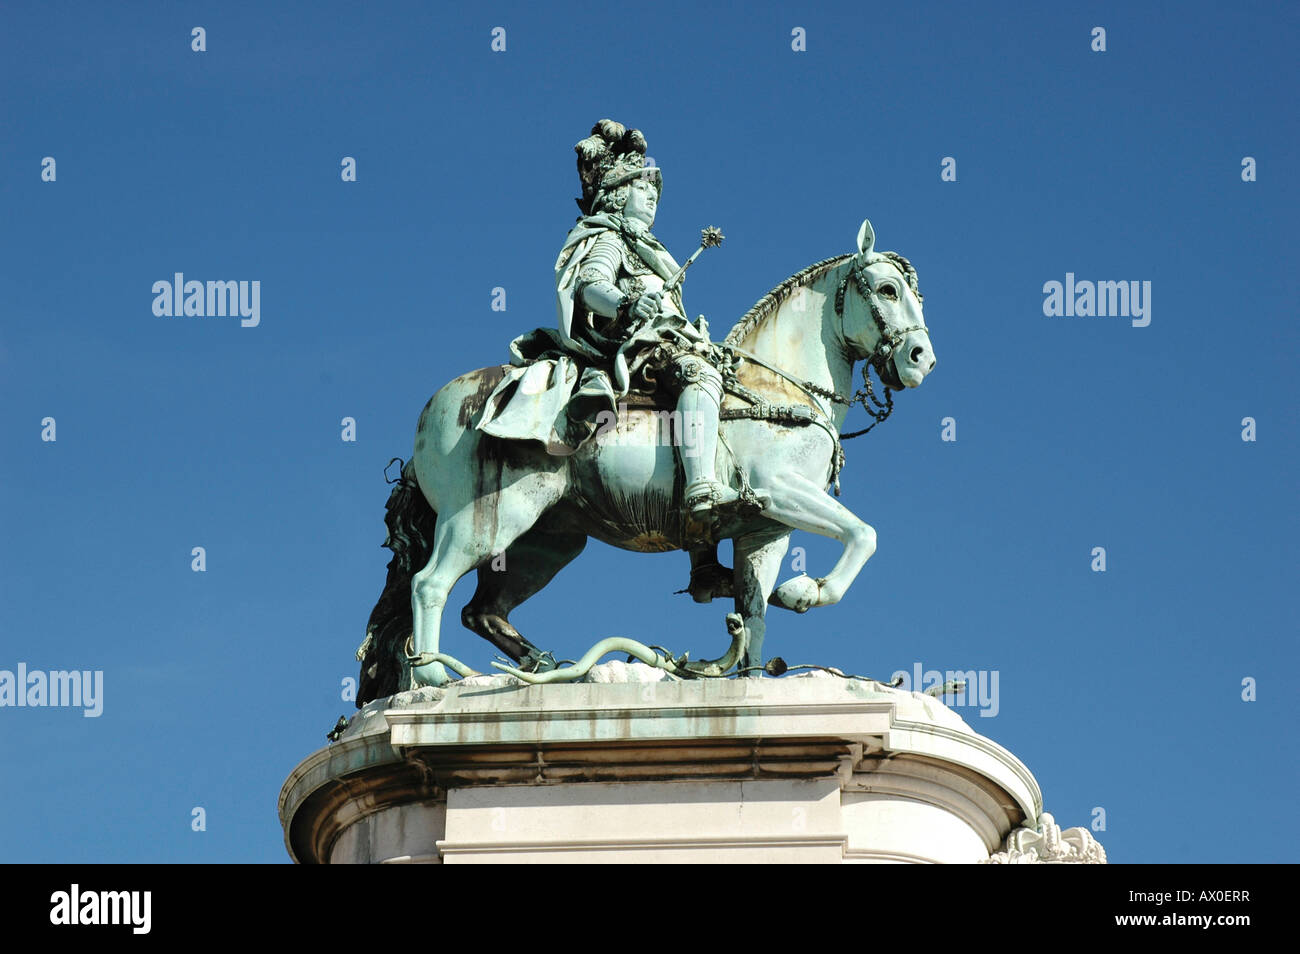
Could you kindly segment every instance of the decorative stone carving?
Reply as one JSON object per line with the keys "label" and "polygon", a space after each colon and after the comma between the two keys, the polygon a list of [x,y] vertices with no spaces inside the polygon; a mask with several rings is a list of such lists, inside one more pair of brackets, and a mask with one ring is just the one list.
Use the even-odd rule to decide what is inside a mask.
{"label": "decorative stone carving", "polygon": [[1023,826],[1008,835],[1001,850],[993,854],[984,864],[1107,864],[1105,850],[1086,828],[1077,827],[1062,831],[1050,813],[1043,812],[1036,827],[1026,821]]}

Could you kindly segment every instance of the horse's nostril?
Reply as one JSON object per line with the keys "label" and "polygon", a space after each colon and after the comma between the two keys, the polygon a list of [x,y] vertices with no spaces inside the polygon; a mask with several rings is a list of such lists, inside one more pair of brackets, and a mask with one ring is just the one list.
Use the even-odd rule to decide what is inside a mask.
{"label": "horse's nostril", "polygon": [[921,358],[925,351],[923,346],[918,345],[911,350],[910,359],[913,364],[919,364]]}

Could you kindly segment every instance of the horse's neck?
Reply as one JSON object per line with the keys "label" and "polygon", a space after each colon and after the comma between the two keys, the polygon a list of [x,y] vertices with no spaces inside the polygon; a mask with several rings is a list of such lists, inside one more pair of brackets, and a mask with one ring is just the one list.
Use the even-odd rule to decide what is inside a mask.
{"label": "horse's neck", "polygon": [[[852,362],[847,353],[840,329],[841,322],[834,308],[835,293],[844,266],[832,269],[818,279],[795,291],[775,312],[753,328],[736,345],[802,383],[808,382],[846,397],[852,393]],[[837,427],[842,424],[847,412],[845,405],[835,404],[830,407]],[[829,401],[822,399],[823,405],[831,405]]]}

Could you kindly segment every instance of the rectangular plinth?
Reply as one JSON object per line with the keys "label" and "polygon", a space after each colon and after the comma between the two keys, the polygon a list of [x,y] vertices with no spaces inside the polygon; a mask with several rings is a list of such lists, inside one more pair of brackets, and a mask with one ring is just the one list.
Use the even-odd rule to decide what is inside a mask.
{"label": "rectangular plinth", "polygon": [[437,846],[444,863],[668,863],[696,861],[742,863],[838,863],[843,856],[848,837],[840,830],[839,785],[833,778],[813,781],[769,781],[682,783],[621,783],[568,786],[458,789],[448,793],[447,835]]}

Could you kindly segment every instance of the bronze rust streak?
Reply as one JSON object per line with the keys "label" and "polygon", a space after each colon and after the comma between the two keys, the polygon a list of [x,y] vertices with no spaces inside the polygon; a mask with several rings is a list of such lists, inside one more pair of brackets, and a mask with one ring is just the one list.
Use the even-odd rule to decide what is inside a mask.
{"label": "bronze rust streak", "polygon": [[464,376],[475,378],[475,392],[463,399],[458,413],[457,422],[461,427],[470,428],[474,427],[487,399],[505,375],[510,366],[495,366],[481,369]]}

